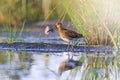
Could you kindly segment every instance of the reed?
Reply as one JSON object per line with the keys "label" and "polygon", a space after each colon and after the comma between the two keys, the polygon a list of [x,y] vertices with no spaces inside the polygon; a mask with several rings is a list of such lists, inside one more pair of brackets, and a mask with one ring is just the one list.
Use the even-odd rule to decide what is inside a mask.
{"label": "reed", "polygon": [[[61,0],[63,1],[63,5],[66,9],[67,13],[69,16],[72,22],[76,28],[78,30],[86,37],[90,45],[110,45],[114,46],[115,51],[117,51],[117,45],[119,42],[119,38],[120,34],[118,32],[120,28],[119,26],[120,20],[119,14],[118,13],[120,12],[118,12],[120,8],[118,7],[119,5],[116,0],[115,5],[111,6],[111,5],[114,1],[113,0],[109,1],[105,1],[105,2],[102,0],[103,1],[87,0],[83,1],[81,0],[77,1],[79,0],[74,1],[72,0]],[[68,6],[66,8],[66,5],[70,5]]]}

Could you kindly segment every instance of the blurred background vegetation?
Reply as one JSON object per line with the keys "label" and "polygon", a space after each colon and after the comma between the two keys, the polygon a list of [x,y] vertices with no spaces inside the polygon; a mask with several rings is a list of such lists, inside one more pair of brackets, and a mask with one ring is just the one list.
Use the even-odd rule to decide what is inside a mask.
{"label": "blurred background vegetation", "polygon": [[14,25],[19,24],[25,21],[28,23],[33,22],[47,20],[54,20],[60,17],[59,15],[62,14],[63,10],[63,9],[60,3],[62,2],[58,0],[0,0],[0,24],[12,24]]}

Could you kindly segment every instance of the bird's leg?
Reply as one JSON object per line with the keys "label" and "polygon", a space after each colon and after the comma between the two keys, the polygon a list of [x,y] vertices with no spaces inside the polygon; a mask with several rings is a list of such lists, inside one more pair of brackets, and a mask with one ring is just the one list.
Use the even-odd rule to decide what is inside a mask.
{"label": "bird's leg", "polygon": [[[74,52],[74,47],[78,44],[74,42],[73,43],[73,44],[71,48],[71,52],[73,52]],[[73,57],[73,53],[72,54],[71,60]]]}
{"label": "bird's leg", "polygon": [[70,42],[69,42],[67,47],[68,55],[68,59],[70,59],[69,49],[70,47]]}

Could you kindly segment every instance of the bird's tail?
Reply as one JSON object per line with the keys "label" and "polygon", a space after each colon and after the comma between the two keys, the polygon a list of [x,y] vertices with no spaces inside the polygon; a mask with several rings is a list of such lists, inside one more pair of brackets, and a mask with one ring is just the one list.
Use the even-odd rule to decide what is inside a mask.
{"label": "bird's tail", "polygon": [[77,42],[78,45],[83,44],[88,44],[88,40],[85,38],[81,38],[79,39],[78,40],[78,44]]}

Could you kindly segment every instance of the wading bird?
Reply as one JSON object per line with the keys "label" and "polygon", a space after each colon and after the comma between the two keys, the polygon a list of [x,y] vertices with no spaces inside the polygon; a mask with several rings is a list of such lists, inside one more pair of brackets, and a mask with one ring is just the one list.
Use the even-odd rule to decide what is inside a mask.
{"label": "wading bird", "polygon": [[[62,23],[59,22],[55,24],[55,29],[57,29],[61,39],[67,42],[68,42],[68,48],[67,48],[69,51],[69,47],[71,42],[75,42],[75,44],[73,44],[72,49],[71,49],[72,51],[73,47],[79,43],[79,40],[84,40],[85,43],[87,43],[87,41],[82,34],[76,32],[68,29],[66,29],[62,27]],[[53,29],[49,29],[48,32],[51,31],[53,31]],[[72,57],[73,57],[73,56],[72,55]]]}
{"label": "wading bird", "polygon": [[84,36],[83,35],[68,29],[66,29],[62,27],[62,23],[56,23],[55,26],[57,29],[59,33],[61,39],[65,41],[70,42],[74,39],[80,38],[84,38]]}
{"label": "wading bird", "polygon": [[[73,45],[72,48],[73,50],[73,47],[79,43],[79,41],[78,43],[79,39],[81,39],[85,40],[86,44],[87,42],[83,35],[71,30],[63,28],[62,25],[62,23],[58,22],[60,23],[56,23],[55,25],[55,29],[56,27],[58,31],[61,39],[67,42],[68,42],[68,51],[69,49],[70,42],[74,42],[75,41],[77,43]],[[73,56],[72,55],[72,57],[73,57]]]}

